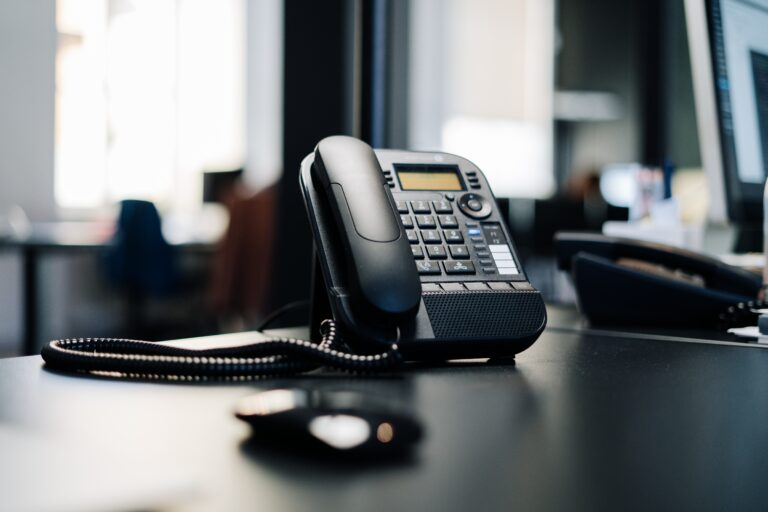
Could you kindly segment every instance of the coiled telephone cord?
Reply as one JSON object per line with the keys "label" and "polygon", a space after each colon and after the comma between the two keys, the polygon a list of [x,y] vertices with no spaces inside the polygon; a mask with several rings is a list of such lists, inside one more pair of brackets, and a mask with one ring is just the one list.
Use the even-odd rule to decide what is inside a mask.
{"label": "coiled telephone cord", "polygon": [[394,368],[403,361],[396,344],[392,344],[385,352],[373,355],[359,355],[346,352],[342,345],[333,320],[324,320],[321,325],[322,341],[318,343],[287,337],[275,337],[242,346],[199,350],[180,348],[147,341],[109,338],[85,338],[54,340],[44,346],[41,354],[48,368],[60,371],[86,373],[112,377],[180,381],[230,380],[243,381],[268,376],[288,375],[307,372],[322,366],[353,372],[374,372]]}

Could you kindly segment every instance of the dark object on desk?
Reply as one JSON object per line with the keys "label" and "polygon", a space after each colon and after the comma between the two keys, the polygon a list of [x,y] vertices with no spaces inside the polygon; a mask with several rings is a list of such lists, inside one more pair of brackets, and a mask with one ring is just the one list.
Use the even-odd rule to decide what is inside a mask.
{"label": "dark object on desk", "polygon": [[381,457],[404,455],[422,438],[422,427],[414,417],[400,410],[396,410],[357,392],[328,392],[297,389],[275,389],[254,394],[244,398],[238,403],[235,414],[240,419],[250,424],[253,431],[250,442],[271,445],[277,444],[284,449],[356,456],[362,455]]}
{"label": "dark object on desk", "polygon": [[486,179],[476,166],[464,158],[448,154],[373,149],[362,141],[349,137],[337,136],[323,139],[302,163],[300,182],[315,242],[319,270],[315,276],[313,324],[332,315],[348,343],[357,351],[379,350],[395,342],[407,360],[437,360],[472,357],[511,356],[529,347],[543,331],[547,315],[540,293],[528,282]]}
{"label": "dark object on desk", "polygon": [[571,272],[581,311],[594,326],[669,327],[716,328],[729,307],[755,300],[762,283],[761,276],[723,263],[717,260],[685,250],[660,244],[608,237],[596,234],[580,233],[558,233],[555,238],[559,269]]}

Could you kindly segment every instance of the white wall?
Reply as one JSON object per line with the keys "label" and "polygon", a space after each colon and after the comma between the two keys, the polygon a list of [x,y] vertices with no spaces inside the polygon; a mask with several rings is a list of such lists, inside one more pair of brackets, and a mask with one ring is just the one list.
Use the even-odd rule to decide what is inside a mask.
{"label": "white wall", "polygon": [[[56,39],[55,20],[55,2],[51,0],[0,0],[0,217],[4,216],[12,205],[20,205],[33,220],[50,220],[55,214],[53,195],[54,87]],[[3,284],[0,294],[0,353],[18,349],[21,343],[22,307],[21,264],[19,254],[11,250],[0,253],[0,280]]]}
{"label": "white wall", "polygon": [[21,205],[32,220],[51,220],[55,214],[53,194],[54,87],[56,42],[55,3],[51,0],[0,0],[0,216],[13,204]]}
{"label": "white wall", "polygon": [[245,179],[255,190],[268,186],[277,180],[282,175],[282,82],[283,34],[283,0],[247,1],[246,8],[246,170]]}

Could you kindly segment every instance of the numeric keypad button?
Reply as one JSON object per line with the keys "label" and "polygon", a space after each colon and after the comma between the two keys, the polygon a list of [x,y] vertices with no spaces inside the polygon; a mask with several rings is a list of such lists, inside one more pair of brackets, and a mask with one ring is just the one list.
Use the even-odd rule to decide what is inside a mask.
{"label": "numeric keypad button", "polygon": [[468,249],[466,245],[453,245],[449,247],[450,253],[452,258],[458,260],[464,260],[469,259],[469,253]]}
{"label": "numeric keypad button", "polygon": [[453,211],[452,206],[450,202],[445,200],[441,200],[437,201],[433,201],[432,204],[434,208],[435,213],[452,213]]}
{"label": "numeric keypad button", "polygon": [[441,274],[440,263],[428,260],[417,260],[416,264],[419,274],[430,274],[437,275]]}
{"label": "numeric keypad button", "polygon": [[416,215],[416,222],[419,228],[436,228],[435,218],[431,215]]}
{"label": "numeric keypad button", "polygon": [[458,230],[443,230],[443,235],[445,238],[446,242],[450,244],[454,244],[463,243],[464,239],[462,233]]}
{"label": "numeric keypad button", "polygon": [[439,215],[438,218],[441,228],[454,228],[458,227],[458,223],[456,217],[453,215]]}
{"label": "numeric keypad button", "polygon": [[475,270],[474,266],[472,262],[458,261],[444,261],[443,264],[447,275],[448,274],[474,274]]}
{"label": "numeric keypad button", "polygon": [[418,214],[423,213],[427,214],[431,212],[430,206],[428,201],[420,200],[415,201],[411,201],[411,208],[414,214]]}
{"label": "numeric keypad button", "polygon": [[433,260],[440,259],[446,259],[447,255],[445,247],[441,245],[432,245],[426,247],[429,258]]}
{"label": "numeric keypad button", "polygon": [[422,241],[426,244],[437,244],[441,243],[441,239],[438,230],[421,230],[421,235]]}

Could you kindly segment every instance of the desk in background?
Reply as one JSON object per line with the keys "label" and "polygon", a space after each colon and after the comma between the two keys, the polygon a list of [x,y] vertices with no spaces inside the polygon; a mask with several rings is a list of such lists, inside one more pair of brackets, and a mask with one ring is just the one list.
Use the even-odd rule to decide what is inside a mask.
{"label": "desk in background", "polygon": [[[22,284],[23,292],[23,334],[22,354],[33,354],[39,352],[39,340],[38,329],[40,324],[39,307],[40,297],[39,262],[42,255],[56,253],[94,253],[103,249],[112,235],[112,225],[108,223],[86,222],[33,223],[27,236],[4,238],[0,239],[0,248],[20,251],[23,276]],[[176,233],[171,242],[182,251],[198,253],[204,256],[213,255],[215,240],[201,239],[190,233]]]}
{"label": "desk in background", "polygon": [[[0,475],[14,470],[11,488],[0,479],[0,507],[25,500],[39,505],[35,510],[60,509],[72,502],[75,509],[167,508],[171,510],[475,510],[764,510],[768,499],[768,407],[768,352],[756,346],[668,341],[662,336],[601,333],[557,327],[548,329],[534,346],[518,356],[516,365],[450,364],[435,366],[412,365],[400,372],[361,379],[333,373],[267,380],[245,385],[189,385],[144,383],[68,376],[44,371],[39,356],[0,360],[0,432],[14,432],[16,437],[0,436]],[[256,390],[287,386],[332,390],[351,389],[388,397],[416,410],[426,428],[426,437],[411,459],[401,463],[366,466],[324,463],[244,444],[249,429],[232,415],[236,400]]]}

